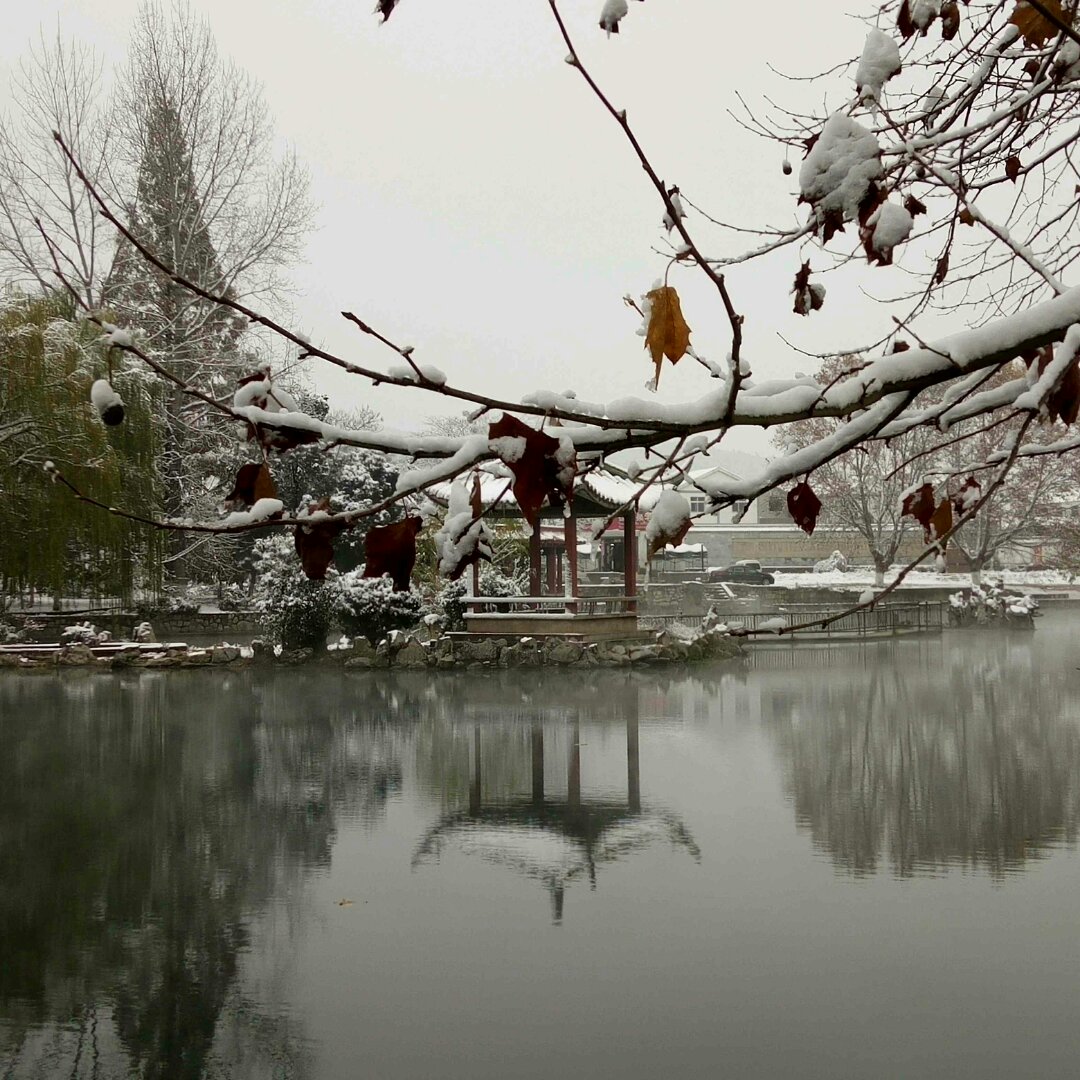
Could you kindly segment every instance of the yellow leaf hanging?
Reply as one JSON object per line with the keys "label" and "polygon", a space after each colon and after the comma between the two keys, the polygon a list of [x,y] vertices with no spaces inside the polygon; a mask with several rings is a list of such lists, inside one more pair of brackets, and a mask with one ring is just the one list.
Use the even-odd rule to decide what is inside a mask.
{"label": "yellow leaf hanging", "polygon": [[678,295],[674,287],[662,286],[648,292],[647,297],[650,303],[649,318],[644,345],[650,352],[656,368],[655,384],[658,385],[662,360],[666,356],[674,365],[689,349],[690,330],[682,314]]}

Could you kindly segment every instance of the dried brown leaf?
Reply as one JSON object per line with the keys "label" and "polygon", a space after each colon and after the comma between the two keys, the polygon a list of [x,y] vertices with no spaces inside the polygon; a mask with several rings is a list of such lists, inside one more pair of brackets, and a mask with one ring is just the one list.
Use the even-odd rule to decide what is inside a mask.
{"label": "dried brown leaf", "polygon": [[395,591],[407,591],[416,558],[416,538],[422,527],[422,520],[417,516],[408,516],[400,521],[384,526],[377,526],[370,529],[365,538],[364,545],[365,559],[364,578],[377,578],[386,575],[391,578]]}
{"label": "dried brown leaf", "polygon": [[650,352],[656,368],[655,385],[658,385],[662,361],[665,357],[674,364],[685,355],[689,346],[691,332],[682,314],[679,298],[675,289],[669,286],[660,286],[647,294],[651,306],[645,340],[645,346]]}
{"label": "dried brown leaf", "polygon": [[924,483],[920,487],[906,495],[902,504],[902,514],[913,517],[923,526],[924,530],[929,529],[929,523],[935,511],[935,501],[932,484]]}
{"label": "dried brown leaf", "polygon": [[794,522],[808,535],[812,535],[822,505],[819,499],[808,483],[804,481],[798,484],[787,493],[787,507]]}
{"label": "dried brown leaf", "polygon": [[958,4],[953,0],[947,0],[941,7],[940,16],[942,25],[941,34],[943,40],[948,41],[955,37],[959,30],[961,18]]}
{"label": "dried brown leaf", "polygon": [[524,448],[520,454],[499,455],[514,476],[512,491],[525,519],[533,529],[538,526],[540,511],[546,498],[550,505],[558,507],[571,500],[576,466],[576,458],[571,448],[568,452],[559,440],[522,422],[509,414],[504,414],[500,420],[489,425],[489,439],[494,440],[509,438],[524,440]]}
{"label": "dried brown leaf", "polygon": [[[1059,27],[1024,0],[1019,0],[1010,18],[1010,22],[1018,27],[1026,44],[1039,49],[1059,33]],[[1040,0],[1042,6],[1059,20],[1067,23],[1068,19],[1059,0]]]}
{"label": "dried brown leaf", "polygon": [[261,498],[277,498],[277,490],[269,470],[265,462],[245,464],[238,470],[232,490],[225,500],[225,507],[233,510],[249,508]]}

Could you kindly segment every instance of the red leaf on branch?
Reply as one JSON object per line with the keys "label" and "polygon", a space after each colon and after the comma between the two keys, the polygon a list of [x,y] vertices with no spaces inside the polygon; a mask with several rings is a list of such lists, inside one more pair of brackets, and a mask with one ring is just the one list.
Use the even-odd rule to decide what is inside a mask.
{"label": "red leaf on branch", "polygon": [[[1076,357],[1066,369],[1054,390],[1048,396],[1046,400],[1047,413],[1050,420],[1060,419],[1067,426],[1074,423],[1080,413],[1080,357]],[[1053,358],[1053,345],[1047,344],[1034,353],[1022,356],[1029,369],[1033,362],[1037,364],[1037,373],[1041,375]]]}
{"label": "red leaf on branch", "polygon": [[809,535],[813,533],[822,504],[808,483],[804,481],[790,490],[787,495],[787,504],[789,512],[794,522]]}
{"label": "red leaf on branch", "polygon": [[902,515],[914,517],[927,531],[936,507],[932,484],[925,483],[918,488],[908,493],[904,498],[902,504]]}
{"label": "red leaf on branch", "polygon": [[914,217],[927,212],[927,207],[919,200],[910,194],[905,197],[903,204],[904,208]]}
{"label": "red leaf on branch", "polygon": [[1005,164],[1005,175],[1011,182],[1015,183],[1021,171],[1022,167],[1021,161],[1018,155],[1014,154],[1007,157]]}
{"label": "red leaf on branch", "polygon": [[897,23],[897,28],[905,41],[916,33],[916,27],[912,19],[908,0],[903,0],[898,16]]}
{"label": "red leaf on branch", "polygon": [[376,13],[380,15],[383,22],[387,21],[393,12],[399,0],[377,0]]}
{"label": "red leaf on branch", "polygon": [[941,35],[943,40],[948,41],[955,37],[959,30],[961,19],[958,4],[953,0],[947,0],[941,7],[940,16],[942,24]]}
{"label": "red leaf on branch", "polygon": [[945,535],[953,526],[953,519],[952,504],[948,498],[943,498],[934,511],[926,528],[926,541],[929,543]]}
{"label": "red leaf on branch", "polygon": [[793,307],[794,313],[804,316],[822,307],[826,292],[824,286],[816,283],[811,284],[809,280],[811,271],[809,261],[803,263],[795,277],[792,291],[795,297]]}
{"label": "red leaf on branch", "polygon": [[512,491],[526,521],[535,529],[538,524],[540,511],[546,498],[554,508],[571,499],[576,466],[576,456],[569,438],[557,439],[544,432],[531,427],[509,414],[504,414],[499,420],[489,425],[488,435],[494,451],[514,475]]}
{"label": "red leaf on branch", "polygon": [[237,473],[232,490],[225,500],[225,508],[235,510],[249,508],[261,498],[277,498],[277,491],[269,470],[264,462],[242,464]]}
{"label": "red leaf on branch", "polygon": [[400,521],[384,526],[376,526],[369,530],[365,539],[365,566],[363,578],[376,578],[387,575],[391,578],[395,591],[407,591],[416,558],[416,538],[422,527],[422,520],[417,516],[409,516]]}
{"label": "red leaf on branch", "polygon": [[294,545],[301,562],[305,575],[311,580],[323,580],[334,557],[333,541],[349,527],[346,523],[322,520],[320,515],[331,513],[329,498],[323,498],[309,505],[306,512],[310,515],[316,515],[315,520],[303,525],[297,526],[294,532]]}

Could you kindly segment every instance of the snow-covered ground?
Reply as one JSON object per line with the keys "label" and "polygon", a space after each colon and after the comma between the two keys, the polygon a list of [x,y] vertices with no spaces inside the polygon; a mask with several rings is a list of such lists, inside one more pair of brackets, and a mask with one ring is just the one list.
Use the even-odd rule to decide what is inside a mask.
{"label": "snow-covered ground", "polygon": [[[836,571],[822,573],[774,571],[776,586],[782,588],[795,588],[816,587],[862,590],[874,584],[874,573],[871,568],[858,568],[844,572]],[[1074,585],[1074,576],[1062,571],[1051,570],[1031,571],[1014,571],[983,571],[983,582],[1002,581],[1007,585],[1037,589]],[[904,579],[903,587],[965,587],[971,584],[970,574],[962,573],[943,573],[915,570]],[[885,575],[886,586],[895,580],[896,572],[890,572]]]}

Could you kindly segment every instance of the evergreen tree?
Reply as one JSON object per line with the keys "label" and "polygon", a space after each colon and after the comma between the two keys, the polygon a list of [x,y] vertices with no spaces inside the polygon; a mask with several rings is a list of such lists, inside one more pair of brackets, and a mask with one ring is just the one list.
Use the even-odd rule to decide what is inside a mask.
{"label": "evergreen tree", "polygon": [[[118,250],[106,288],[106,302],[124,325],[136,331],[144,346],[186,382],[201,380],[223,395],[246,367],[240,348],[244,327],[237,315],[191,295],[127,244]],[[178,274],[210,290],[229,293],[202,208],[180,115],[170,100],[150,100],[143,125],[144,140],[135,200],[129,211],[129,228],[141,243]],[[177,513],[198,503],[207,475],[212,475],[224,445],[235,440],[235,426],[186,398],[178,388],[171,388],[166,402],[159,460],[166,513]]]}

